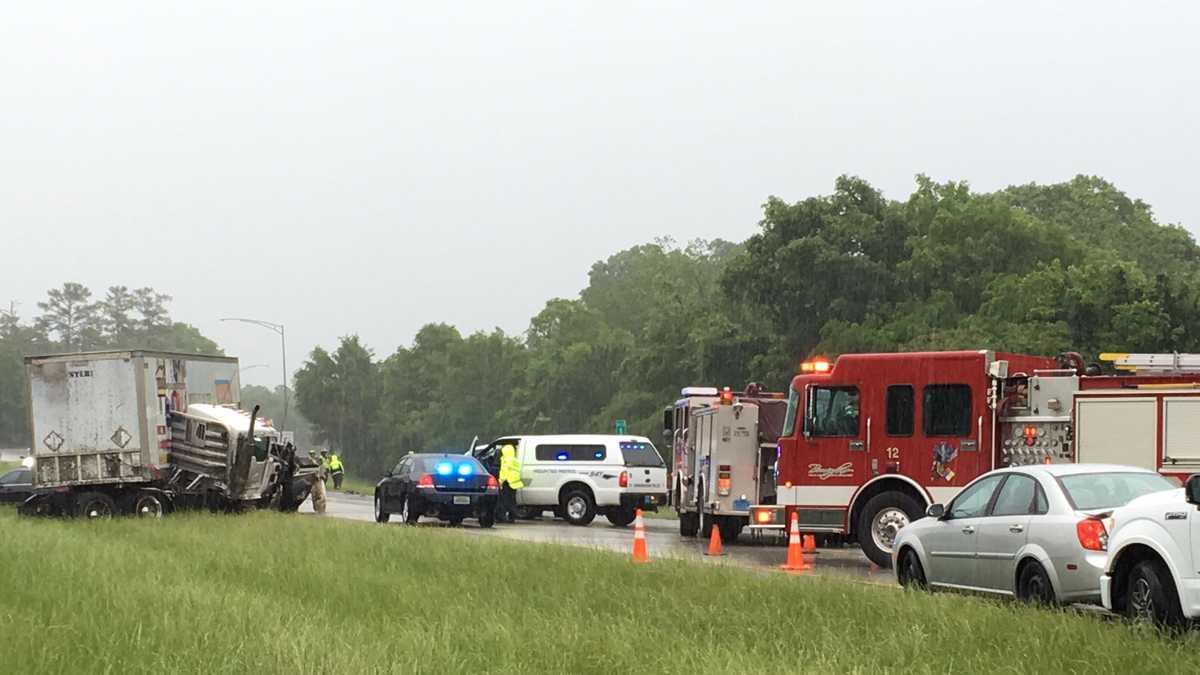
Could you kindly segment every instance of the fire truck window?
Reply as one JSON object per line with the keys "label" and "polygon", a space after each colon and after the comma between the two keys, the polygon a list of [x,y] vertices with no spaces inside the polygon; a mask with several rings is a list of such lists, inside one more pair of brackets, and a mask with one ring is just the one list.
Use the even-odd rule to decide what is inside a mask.
{"label": "fire truck window", "polygon": [[889,436],[912,436],[914,424],[914,388],[910,385],[892,385],[887,388],[886,413],[886,431]]}
{"label": "fire truck window", "polygon": [[924,388],[923,405],[924,432],[926,436],[968,436],[971,432],[971,390],[969,385],[959,384],[945,384],[943,385],[929,385]]}
{"label": "fire truck window", "polygon": [[826,437],[854,437],[859,435],[859,394],[856,387],[813,387],[810,392],[813,397],[809,427],[813,436]]}
{"label": "fire truck window", "polygon": [[991,516],[1002,516],[1027,515],[1035,513],[1037,489],[1036,482],[1033,478],[1018,474],[1011,474],[1007,479],[1000,491],[992,511]]}
{"label": "fire truck window", "polygon": [[792,435],[795,429],[795,423],[800,395],[798,391],[792,388],[789,393],[783,428],[781,432],[781,437],[787,437]]}

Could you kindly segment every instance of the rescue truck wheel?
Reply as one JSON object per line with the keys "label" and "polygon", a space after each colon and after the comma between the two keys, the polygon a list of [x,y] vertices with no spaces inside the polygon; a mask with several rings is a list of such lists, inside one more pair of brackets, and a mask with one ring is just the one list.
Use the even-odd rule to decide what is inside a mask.
{"label": "rescue truck wheel", "polygon": [[610,509],[605,513],[605,517],[609,520],[611,524],[617,527],[625,527],[632,523],[636,517],[636,511],[631,508],[625,508],[615,507]]}
{"label": "rescue truck wheel", "polygon": [[735,543],[742,530],[742,525],[737,517],[730,517],[726,516],[717,518],[717,525],[723,544],[730,544]]}
{"label": "rescue truck wheel", "polygon": [[562,507],[566,521],[573,525],[584,526],[589,525],[594,519],[596,515],[596,505],[591,495],[587,490],[580,488],[572,488],[564,493],[562,497]]}
{"label": "rescue truck wheel", "polygon": [[76,497],[75,516],[90,519],[110,519],[117,513],[116,503],[107,495],[97,492],[83,492]]}
{"label": "rescue truck wheel", "polygon": [[679,513],[678,518],[680,526],[680,535],[684,537],[692,538],[696,537],[699,529],[699,520],[696,513]]}
{"label": "rescue truck wheel", "polygon": [[374,497],[374,509],[375,521],[382,524],[388,522],[391,514],[383,509],[383,504],[380,496],[377,491]]}
{"label": "rescue truck wheel", "polygon": [[881,567],[887,568],[891,566],[892,545],[899,530],[921,516],[922,510],[916,500],[904,493],[891,491],[881,493],[868,500],[861,513],[857,527],[858,538],[865,555],[873,562]]}
{"label": "rescue truck wheel", "polygon": [[1032,604],[1045,605],[1055,604],[1055,594],[1049,577],[1042,565],[1036,561],[1029,561],[1022,566],[1019,573],[1016,591],[1018,599]]}
{"label": "rescue truck wheel", "polygon": [[705,540],[710,539],[714,522],[713,516],[709,514],[699,514],[700,530],[700,536]]}

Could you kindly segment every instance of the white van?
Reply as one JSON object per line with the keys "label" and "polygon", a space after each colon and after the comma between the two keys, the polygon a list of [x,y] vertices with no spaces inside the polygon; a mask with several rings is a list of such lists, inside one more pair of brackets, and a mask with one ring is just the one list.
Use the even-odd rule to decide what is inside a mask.
{"label": "white van", "polygon": [[666,468],[662,457],[648,438],[637,436],[600,435],[546,435],[542,436],[504,436],[474,450],[472,454],[492,472],[497,473],[501,446],[514,445],[522,468],[523,489],[517,491],[517,505],[533,511],[548,509],[574,525],[588,525],[599,513],[616,526],[626,526],[634,520],[636,507],[655,509],[666,504]]}

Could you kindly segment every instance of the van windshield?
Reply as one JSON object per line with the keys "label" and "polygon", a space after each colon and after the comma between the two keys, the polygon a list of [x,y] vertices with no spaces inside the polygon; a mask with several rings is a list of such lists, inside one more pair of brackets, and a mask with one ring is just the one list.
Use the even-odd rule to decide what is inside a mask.
{"label": "van windshield", "polygon": [[620,444],[625,466],[642,467],[664,467],[665,463],[653,444],[649,442],[622,441]]}

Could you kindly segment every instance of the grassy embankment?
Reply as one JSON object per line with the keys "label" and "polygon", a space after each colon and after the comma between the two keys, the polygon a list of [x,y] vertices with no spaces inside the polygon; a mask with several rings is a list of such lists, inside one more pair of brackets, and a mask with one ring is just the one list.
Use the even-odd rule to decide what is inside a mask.
{"label": "grassy embankment", "polygon": [[951,595],[911,593],[835,580],[752,573],[732,568],[670,560],[639,567],[614,554],[550,545],[521,544],[442,529],[371,525],[265,512],[242,516],[179,515],[158,522],[125,520],[98,523],[19,519],[7,509],[0,512],[0,634],[6,635],[5,673],[281,673],[618,672],[1103,673],[1198,672],[1200,638],[1164,638],[1148,629],[1062,611],[1045,611]]}

